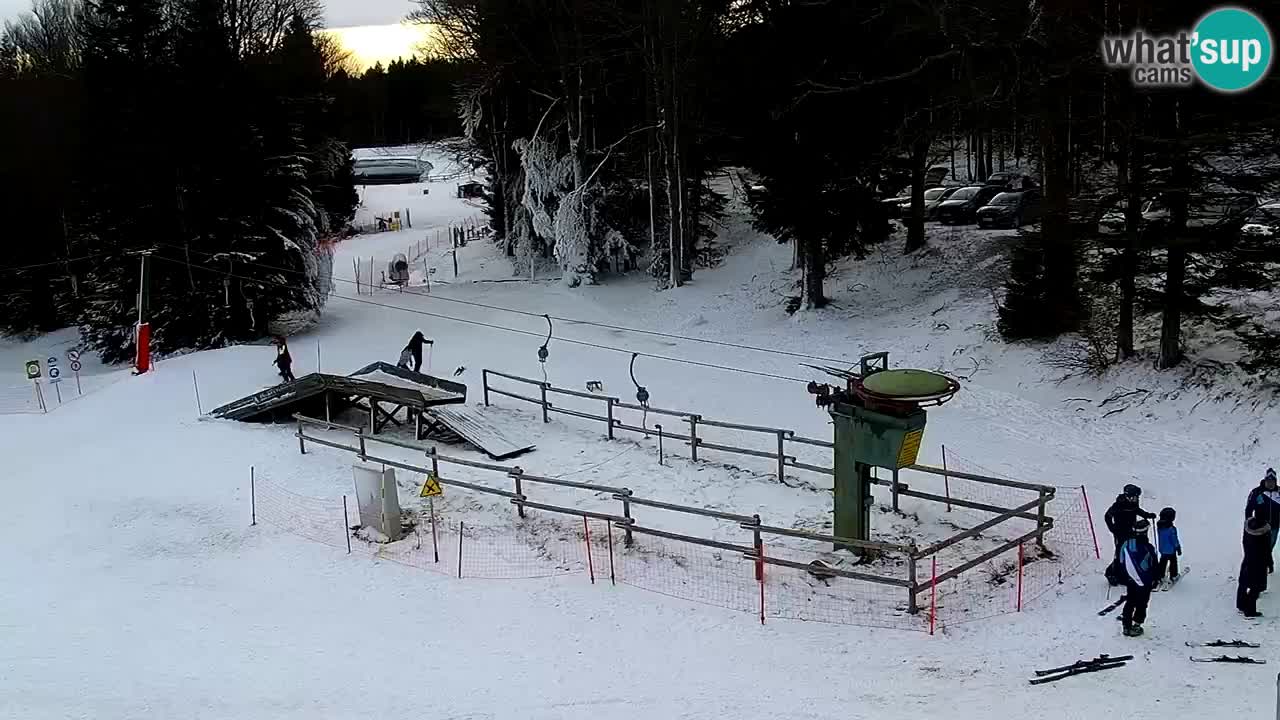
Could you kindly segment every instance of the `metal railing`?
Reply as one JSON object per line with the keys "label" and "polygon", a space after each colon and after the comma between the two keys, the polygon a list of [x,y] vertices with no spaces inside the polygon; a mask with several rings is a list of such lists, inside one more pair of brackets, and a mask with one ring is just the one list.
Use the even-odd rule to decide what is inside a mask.
{"label": "metal railing", "polygon": [[[978,565],[1013,549],[1032,538],[1043,548],[1045,534],[1054,528],[1054,519],[1047,515],[1047,505],[1055,495],[1055,487],[955,471],[915,463],[903,469],[950,479],[963,479],[1009,489],[1036,493],[1036,498],[1013,509],[966,499],[914,490],[894,473],[892,479],[871,478],[872,483],[890,488],[897,511],[899,495],[991,513],[997,516],[922,549],[913,545],[895,545],[812,534],[742,522],[742,526],[755,532],[755,547],[760,547],[759,534],[769,533],[831,542],[835,546],[882,552],[896,552],[907,556],[908,581],[859,573],[835,572],[839,576],[908,587],[910,594],[909,611],[917,612],[917,595]],[[543,422],[549,422],[551,412],[606,423],[607,438],[614,439],[616,430],[658,435],[660,446],[663,439],[673,438],[688,444],[690,460],[697,461],[699,448],[775,460],[777,480],[784,481],[787,467],[834,477],[834,468],[800,462],[788,443],[834,450],[834,442],[800,436],[788,429],[706,419],[695,412],[652,407],[623,402],[617,397],[556,387],[547,382],[482,368],[483,402],[488,407],[491,393],[537,405],[541,408]],[[917,563],[949,547],[1013,519],[1036,521],[1035,529],[938,576],[925,581],[917,581]],[[709,442],[698,434],[700,426],[773,436],[777,441],[767,450]],[[679,418],[689,426],[688,434],[672,434],[655,425],[654,430],[625,424],[614,415],[617,408]],[[604,402],[605,415],[558,407],[548,399],[552,394]],[[537,387],[537,398],[491,386],[490,376]],[[750,556],[758,562],[768,563],[778,560],[755,553]],[[632,527],[637,533],[645,530]]]}
{"label": "metal railing", "polygon": [[[914,567],[915,546],[857,540],[764,524],[760,516],[688,506],[635,496],[628,488],[565,480],[526,473],[522,468],[442,455],[434,447],[388,437],[368,435],[365,428],[294,415],[301,454],[305,454],[307,443],[351,452],[362,460],[435,477],[442,485],[505,498],[515,505],[519,516],[524,518],[526,508],[577,517],[586,517],[611,522],[623,529],[626,545],[633,545],[635,533],[737,553],[756,564],[757,579],[763,579],[763,565],[768,564],[813,571],[813,566],[764,554],[763,535],[775,535],[876,551],[902,553],[909,561],[909,567]],[[741,544],[638,525],[632,513],[635,506],[702,517],[734,523],[752,535],[750,544]],[[622,505],[620,515],[531,501],[525,493],[525,483],[543,484],[607,494]],[[512,482],[512,490],[463,481],[441,474],[441,464],[473,468],[502,474]],[[913,573],[908,579],[897,578],[824,566],[823,573],[855,580],[905,588],[914,594],[920,592]],[[370,441],[423,453],[431,464],[427,467],[371,454],[367,448]],[[356,437],[356,445],[348,445],[305,433],[307,426],[350,432]]]}

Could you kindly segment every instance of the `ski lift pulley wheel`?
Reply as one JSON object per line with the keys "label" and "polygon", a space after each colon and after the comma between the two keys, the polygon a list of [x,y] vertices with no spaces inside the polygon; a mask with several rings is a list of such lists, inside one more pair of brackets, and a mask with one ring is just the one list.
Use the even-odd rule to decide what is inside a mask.
{"label": "ski lift pulley wheel", "polygon": [[910,369],[886,369],[868,375],[863,378],[860,385],[860,394],[870,399],[902,403],[927,404],[942,404],[951,398],[959,389],[959,384],[954,380],[943,375],[926,370]]}

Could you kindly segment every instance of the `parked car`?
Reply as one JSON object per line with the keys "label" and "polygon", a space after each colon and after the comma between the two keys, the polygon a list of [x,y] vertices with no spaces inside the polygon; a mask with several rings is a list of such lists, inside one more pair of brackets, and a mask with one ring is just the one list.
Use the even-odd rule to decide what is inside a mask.
{"label": "parked car", "polygon": [[[925,220],[932,220],[938,205],[960,187],[928,187],[924,192],[924,198]],[[911,196],[908,194],[881,201],[890,213],[890,217],[901,218],[909,217],[911,210]]]}
{"label": "parked car", "polygon": [[[1105,209],[1099,218],[1097,230],[1099,234],[1108,235],[1116,235],[1123,234],[1126,229],[1126,216],[1127,200],[1119,199]],[[1146,207],[1149,202],[1141,202],[1142,207]]]}
{"label": "parked car", "polygon": [[1241,235],[1247,238],[1270,238],[1280,235],[1280,201],[1270,201],[1258,206],[1247,214],[1240,231]]}
{"label": "parked car", "polygon": [[995,186],[1009,190],[1023,190],[1038,187],[1038,185],[1033,178],[1022,173],[1011,171],[1003,171],[994,173],[988,177],[984,185],[991,186]]}
{"label": "parked car", "polygon": [[[1232,194],[1195,194],[1188,199],[1186,229],[1193,233],[1239,232],[1244,224],[1246,218],[1258,205],[1256,198],[1250,195]],[[1166,198],[1159,197],[1148,202],[1142,213],[1144,225],[1159,227],[1171,221],[1170,208]]]}
{"label": "parked car", "polygon": [[944,224],[967,224],[975,222],[977,210],[988,203],[992,198],[1001,192],[1001,188],[996,186],[966,186],[958,189],[938,205],[935,217]]}
{"label": "parked car", "polygon": [[1041,192],[1037,189],[1030,189],[1022,191],[1002,192],[992,198],[988,204],[978,209],[976,216],[979,227],[1005,227],[1016,228],[1028,222],[1039,219],[1041,208]]}

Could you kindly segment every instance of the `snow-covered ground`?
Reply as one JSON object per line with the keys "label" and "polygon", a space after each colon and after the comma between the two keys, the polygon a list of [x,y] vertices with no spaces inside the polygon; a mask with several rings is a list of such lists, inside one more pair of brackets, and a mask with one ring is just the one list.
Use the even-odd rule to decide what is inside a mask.
{"label": "snow-covered ground", "polygon": [[[1280,450],[1275,412],[1181,384],[1186,377],[1131,367],[1103,379],[1065,379],[1039,363],[1041,350],[994,341],[992,295],[1010,233],[936,228],[928,254],[904,259],[896,242],[838,269],[829,286],[836,304],[820,312],[786,316],[790,252],[731,215],[723,231],[726,261],[679,290],[657,294],[642,276],[572,290],[554,282],[511,281],[511,265],[487,241],[460,248],[456,280],[448,248],[428,243],[411,288],[357,295],[351,260],[374,257],[376,266],[479,210],[455,198],[451,181],[365,189],[365,208],[413,207],[414,228],[353,238],[337,246],[337,293],[319,325],[290,340],[298,376],[315,368],[345,374],[379,359],[391,362],[416,328],[435,340],[432,372],[467,382],[476,403],[482,367],[541,379],[537,352],[547,329],[541,313],[614,326],[556,322],[545,371],[552,384],[577,389],[598,380],[609,394],[633,397],[629,360],[657,406],[696,410],[707,417],[791,428],[810,437],[828,437],[829,423],[800,383],[715,369],[723,366],[800,379],[814,378],[797,357],[694,342],[675,335],[854,361],[865,352],[888,350],[893,365],[940,369],[965,379],[957,399],[931,412],[921,458],[938,463],[942,445],[976,470],[1052,485],[1090,487],[1096,521],[1122,483],[1141,484],[1147,509],[1176,506],[1191,574],[1172,592],[1155,594],[1144,639],[1120,638],[1117,622],[1096,616],[1108,593],[1095,562],[1025,612],[952,627],[936,635],[771,619],[764,627],[747,615],[575,576],[502,582],[451,578],[319,545],[269,525],[249,526],[248,472],[304,497],[335,498],[351,488],[351,456],[321,447],[300,456],[289,428],[197,420],[193,371],[205,411],[274,383],[270,348],[246,346],[163,359],[145,376],[86,363],[94,391],[47,414],[0,415],[7,469],[7,519],[0,537],[0,718],[298,718],[412,715],[439,718],[904,718],[938,714],[963,720],[1032,713],[1045,718],[1235,717],[1269,711],[1272,680],[1264,667],[1189,664],[1185,641],[1240,637],[1264,643],[1263,658],[1278,637],[1271,620],[1245,622],[1232,607],[1244,496]],[[493,416],[529,431],[539,449],[515,462],[532,472],[631,488],[659,498],[751,513],[818,530],[825,526],[829,495],[772,481],[764,465],[718,456],[733,467],[675,461],[660,467],[649,442],[603,442],[599,425],[560,416],[544,427],[530,406],[499,398]],[[1104,653],[1137,655],[1128,667],[1040,687],[1027,686],[1030,671]],[[75,336],[64,334],[0,345],[8,385],[24,389],[21,361],[64,350]],[[510,508],[451,490],[436,505],[443,515],[492,526],[512,523]],[[616,327],[663,331],[673,336],[644,335]],[[1263,612],[1280,612],[1264,594]]]}

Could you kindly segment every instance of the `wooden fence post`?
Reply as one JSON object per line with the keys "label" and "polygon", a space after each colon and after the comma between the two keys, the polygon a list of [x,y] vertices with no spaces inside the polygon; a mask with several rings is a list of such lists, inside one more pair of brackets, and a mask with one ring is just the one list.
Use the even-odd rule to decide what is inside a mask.
{"label": "wooden fence post", "polygon": [[700,416],[696,415],[692,415],[687,418],[690,428],[691,459],[696,462],[698,458],[697,450],[698,446],[697,425]]}
{"label": "wooden fence post", "polygon": [[1046,515],[1047,493],[1045,489],[1041,488],[1039,495],[1039,502],[1037,510],[1037,528],[1036,543],[1041,549],[1045,549],[1044,540],[1044,533],[1046,529]]}
{"label": "wooden fence post", "polygon": [[623,517],[628,521],[624,527],[624,543],[627,548],[633,546],[633,534],[631,528],[632,515],[631,517],[630,497],[633,495],[632,490],[624,488],[622,495]]}
{"label": "wooden fence post", "polygon": [[[523,472],[521,468],[517,466],[508,474],[514,479],[514,492],[522,502],[525,498],[522,491],[522,483],[521,479]],[[518,517],[525,518],[525,508],[521,503],[516,503]]]}
{"label": "wooden fence post", "polygon": [[915,615],[919,610],[917,600],[918,585],[917,578],[917,550],[913,541],[907,552],[908,558],[908,579],[910,584],[908,590],[909,594],[908,613]]}
{"label": "wooden fence post", "polygon": [[785,436],[787,431],[783,430],[777,430],[777,478],[780,483],[785,481]]}
{"label": "wooden fence post", "polygon": [[952,512],[952,507],[950,502],[949,481],[949,475],[946,474],[948,469],[947,462],[947,455],[945,445],[942,445],[942,462],[944,473],[944,491],[947,502],[946,503],[946,508],[947,512]]}
{"label": "wooden fence post", "polygon": [[544,423],[549,423],[549,415],[547,394],[548,386],[547,382],[540,384],[541,404],[543,419]]}
{"label": "wooden fence post", "polygon": [[608,424],[607,437],[611,440],[615,439],[614,430],[614,404],[615,400],[612,398],[607,398],[607,422]]}
{"label": "wooden fence post", "polygon": [[489,371],[486,369],[482,369],[482,380],[483,398],[484,406],[490,406],[490,402],[488,380],[488,375]]}

